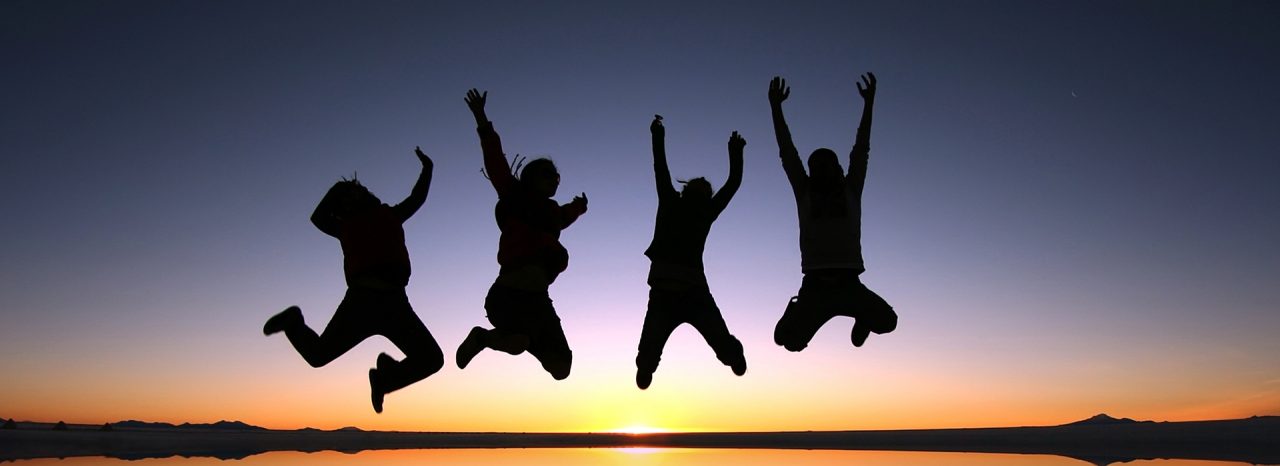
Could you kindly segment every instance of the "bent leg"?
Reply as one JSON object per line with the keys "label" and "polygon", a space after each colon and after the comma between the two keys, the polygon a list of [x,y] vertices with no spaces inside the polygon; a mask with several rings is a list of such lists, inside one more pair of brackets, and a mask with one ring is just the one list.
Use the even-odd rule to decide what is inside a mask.
{"label": "bent leg", "polygon": [[802,293],[802,295],[791,298],[783,315],[775,326],[774,339],[775,343],[793,352],[804,350],[820,328],[833,316],[825,312],[821,312],[819,304],[813,296],[808,296]]}
{"label": "bent leg", "polygon": [[889,333],[897,328],[897,314],[886,301],[859,281],[854,295],[853,314],[856,320],[851,336],[851,342],[856,346],[860,347],[872,331],[877,334]]}
{"label": "bent leg", "polygon": [[556,314],[548,297],[533,304],[529,310],[531,332],[529,336],[528,352],[536,358],[547,372],[556,380],[562,380],[568,377],[572,364],[572,352],[568,344],[559,318]]}
{"label": "bent leg", "polygon": [[664,347],[675,328],[682,323],[680,319],[676,318],[670,307],[672,303],[666,302],[660,291],[651,290],[648,308],[645,317],[635,362],[638,372],[652,374],[658,367]]}
{"label": "bent leg", "polygon": [[402,303],[389,303],[389,308],[385,310],[387,318],[382,322],[382,334],[405,354],[405,358],[398,362],[380,360],[378,367],[379,388],[385,393],[393,392],[423,379],[437,372],[443,367],[444,357],[441,349],[434,337],[413,311],[405,297]]}
{"label": "bent leg", "polygon": [[724,364],[732,368],[735,374],[742,375],[746,369],[746,363],[742,345],[739,340],[730,333],[720,311],[709,292],[705,292],[706,295],[690,299],[692,306],[688,309],[689,315],[688,321],[702,336],[715,353],[718,360]]}
{"label": "bent leg", "polygon": [[290,342],[307,363],[313,367],[322,367],[348,351],[361,342],[374,334],[371,324],[371,320],[365,312],[369,304],[369,297],[357,290],[349,290],[322,334],[318,335],[303,322],[288,327],[284,331]]}

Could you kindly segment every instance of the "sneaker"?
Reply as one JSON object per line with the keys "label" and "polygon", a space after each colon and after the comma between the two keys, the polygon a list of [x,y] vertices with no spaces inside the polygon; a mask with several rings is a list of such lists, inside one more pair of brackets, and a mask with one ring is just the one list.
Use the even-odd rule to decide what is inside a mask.
{"label": "sneaker", "polygon": [[740,354],[734,362],[730,366],[731,370],[735,375],[740,376],[744,375],[747,369],[747,367],[744,355]]}
{"label": "sneaker", "polygon": [[865,342],[871,331],[868,326],[856,320],[851,333],[851,342],[856,347],[861,347]]}
{"label": "sneaker", "polygon": [[371,392],[371,400],[374,411],[379,414],[383,411],[383,403],[385,394],[379,387],[377,380],[377,369],[375,368],[369,370],[368,374]]}
{"label": "sneaker", "polygon": [[480,327],[474,327],[460,345],[456,353],[456,363],[459,369],[464,369],[469,363],[479,352],[485,348],[483,341],[486,330]]}
{"label": "sneaker", "polygon": [[263,333],[268,336],[283,331],[287,328],[303,321],[303,319],[300,308],[296,306],[291,306],[268,319],[263,328]]}
{"label": "sneaker", "polygon": [[639,388],[643,390],[647,389],[650,385],[652,381],[653,373],[640,370],[638,370],[636,374],[636,383]]}
{"label": "sneaker", "polygon": [[384,352],[385,353],[380,353],[376,360],[376,367],[380,370],[386,369],[398,363],[398,361]]}

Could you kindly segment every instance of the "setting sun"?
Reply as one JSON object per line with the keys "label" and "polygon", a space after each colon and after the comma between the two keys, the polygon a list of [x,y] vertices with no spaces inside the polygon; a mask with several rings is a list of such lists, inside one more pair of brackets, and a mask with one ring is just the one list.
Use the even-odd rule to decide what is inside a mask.
{"label": "setting sun", "polygon": [[670,431],[666,429],[643,425],[633,425],[609,431],[614,433],[637,434],[644,434],[665,433]]}

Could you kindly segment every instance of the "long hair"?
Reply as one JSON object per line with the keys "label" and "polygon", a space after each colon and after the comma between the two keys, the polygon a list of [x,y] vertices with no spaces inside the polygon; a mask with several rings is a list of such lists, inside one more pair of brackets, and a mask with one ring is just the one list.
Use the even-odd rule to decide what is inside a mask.
{"label": "long hair", "polygon": [[808,185],[810,201],[810,214],[812,218],[841,217],[849,215],[849,207],[838,159],[834,151],[824,148],[820,148],[811,153],[809,160],[809,181]]}

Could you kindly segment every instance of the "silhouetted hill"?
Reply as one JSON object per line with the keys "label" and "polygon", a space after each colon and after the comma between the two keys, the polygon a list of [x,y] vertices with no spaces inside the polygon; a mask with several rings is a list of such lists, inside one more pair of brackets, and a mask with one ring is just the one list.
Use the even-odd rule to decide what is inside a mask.
{"label": "silhouetted hill", "polygon": [[1152,422],[1150,421],[1137,421],[1130,418],[1115,418],[1103,413],[1104,414],[1099,414],[1084,420],[1063,424],[1065,426],[1092,425],[1103,425],[1126,424],[1142,422]]}
{"label": "silhouetted hill", "polygon": [[156,422],[149,422],[133,420],[127,420],[113,424],[117,427],[135,429],[139,428],[148,429],[181,429],[204,430],[249,431],[264,431],[269,429],[261,427],[247,424],[240,421],[228,421],[224,420],[209,424],[208,423],[200,424],[184,423],[180,425],[175,425],[170,423]]}
{"label": "silhouetted hill", "polygon": [[[371,432],[346,428],[335,431],[301,430],[293,431],[269,430],[231,421],[186,428],[117,429],[113,432],[100,432],[87,425],[73,436],[49,430],[50,424],[23,423],[18,430],[0,430],[0,461],[77,456],[104,456],[127,459],[162,458],[176,455],[237,459],[270,451],[331,451],[354,452],[363,450],[441,448],[610,448],[617,447],[823,449],[1048,454],[1080,459],[1100,466],[1143,459],[1198,459],[1280,465],[1280,417],[1268,416],[1232,420],[1155,422],[1105,417],[1090,418],[1088,423],[1038,427],[970,428],[920,430],[749,432],[628,434],[602,433],[523,433]],[[150,427],[167,424],[124,421]]]}

